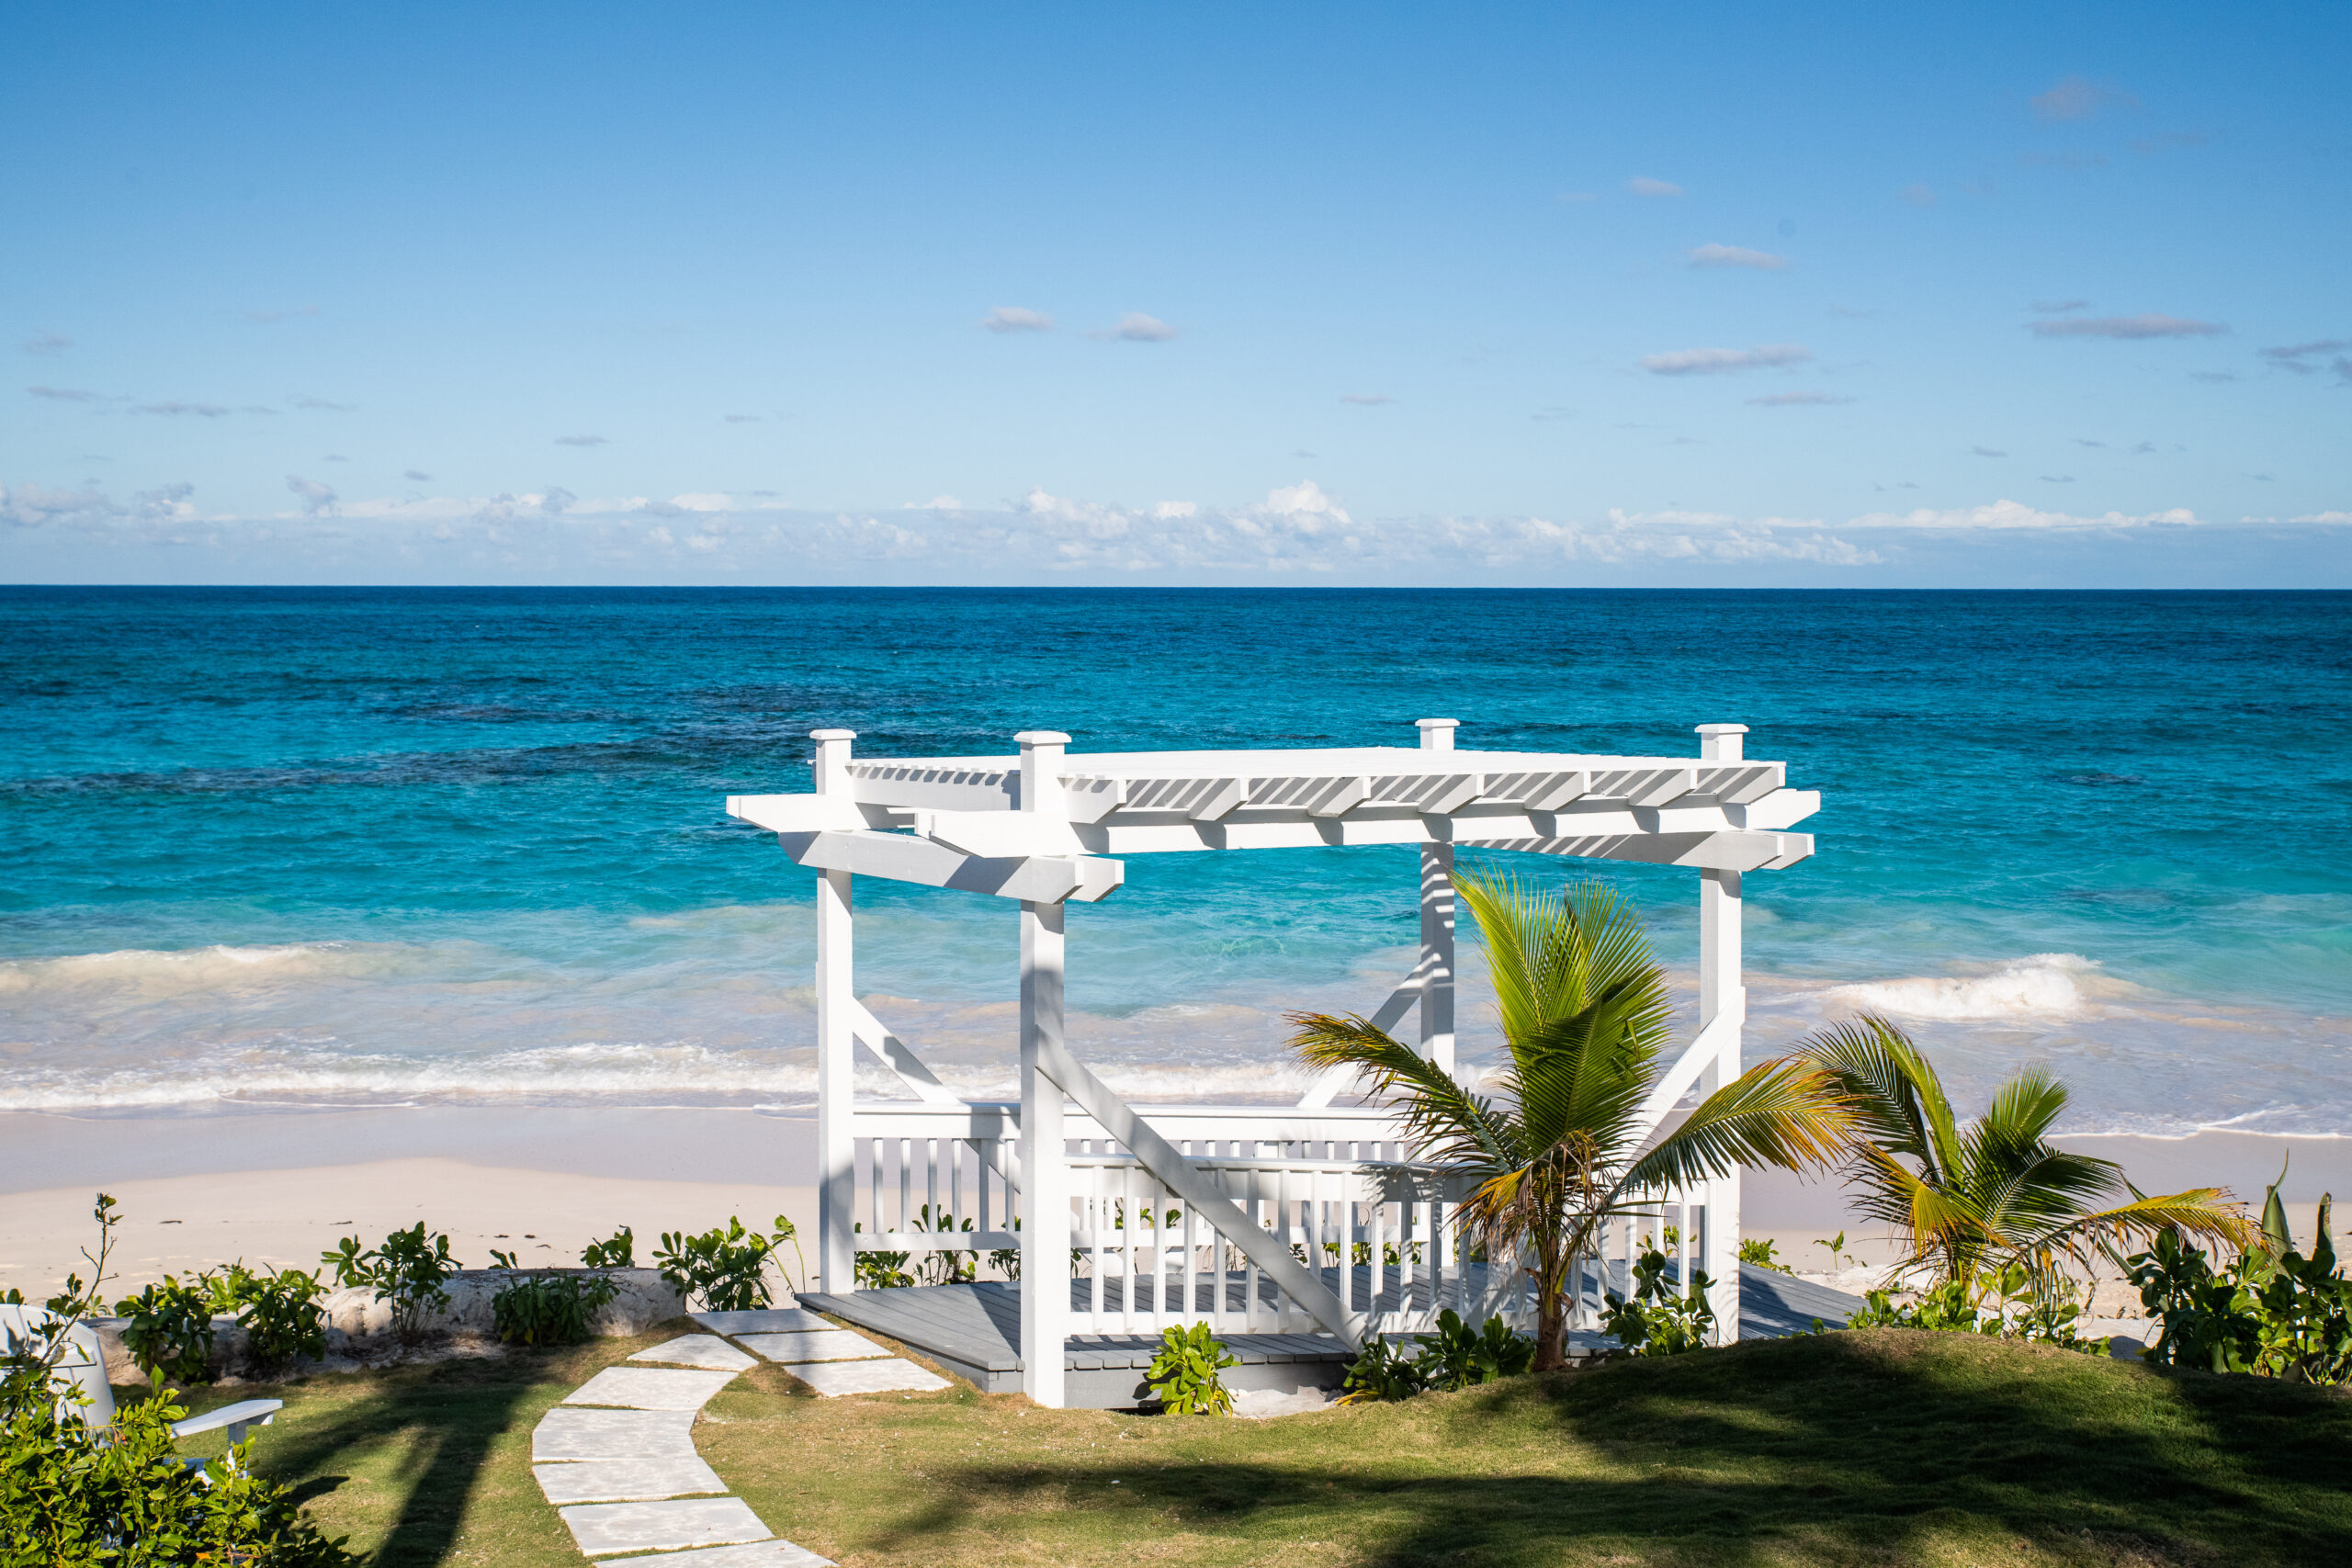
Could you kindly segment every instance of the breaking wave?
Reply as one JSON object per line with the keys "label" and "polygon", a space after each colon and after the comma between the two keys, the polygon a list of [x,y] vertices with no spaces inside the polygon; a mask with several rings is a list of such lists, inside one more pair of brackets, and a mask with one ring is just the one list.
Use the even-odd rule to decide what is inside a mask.
{"label": "breaking wave", "polygon": [[1835,986],[1823,992],[1823,1000],[1832,1007],[1922,1019],[1957,1021],[2050,1021],[2077,1018],[2096,1011],[2103,1003],[2134,993],[2138,988],[2101,973],[2098,963],[2073,953],[2051,953],[2013,960],[1979,974],[1947,976],[1913,976]]}

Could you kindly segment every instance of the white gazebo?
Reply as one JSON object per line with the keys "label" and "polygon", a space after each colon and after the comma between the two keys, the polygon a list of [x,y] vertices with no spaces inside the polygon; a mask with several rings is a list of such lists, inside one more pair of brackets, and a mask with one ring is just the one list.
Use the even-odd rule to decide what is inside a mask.
{"label": "white gazebo", "polygon": [[[817,871],[820,1207],[815,1304],[892,1334],[993,1389],[1018,1387],[1046,1405],[1127,1404],[1162,1327],[1205,1320],[1244,1359],[1228,1380],[1244,1386],[1328,1385],[1367,1336],[1424,1327],[1449,1304],[1472,1318],[1526,1310],[1514,1269],[1492,1269],[1451,1221],[1456,1192],[1416,1156],[1385,1108],[1331,1103],[1345,1083],[1327,1076],[1295,1105],[1129,1106],[1063,1043],[1064,904],[1101,901],[1125,884],[1125,855],[1410,842],[1419,847],[1419,962],[1370,1016],[1392,1031],[1416,1010],[1422,1048],[1450,1069],[1454,1049],[1454,856],[1458,847],[1690,867],[1700,879],[1700,1023],[1644,1111],[1654,1126],[1691,1089],[1709,1089],[1741,1071],[1741,878],[1809,857],[1812,837],[1786,830],[1818,809],[1818,794],[1786,787],[1784,763],[1745,760],[1741,724],[1702,724],[1697,759],[1455,750],[1455,719],[1420,719],[1419,747],[1073,753],[1061,732],[1021,732],[1017,757],[854,758],[850,730],[815,730],[814,793],[729,797],[730,815],[774,832],[795,863]],[[968,891],[1019,904],[1019,1102],[965,1101],[858,1000],[853,987],[854,882],[859,875]],[[1741,1332],[1738,1176],[1650,1198],[1715,1284],[1718,1334]],[[930,1286],[860,1289],[858,1253],[903,1254],[935,1276]],[[910,1099],[857,1100],[851,1086],[861,1041],[907,1087]],[[1634,1225],[1619,1224],[1593,1264],[1592,1293],[1635,1243]],[[1015,1281],[970,1279],[964,1260],[991,1251]]]}

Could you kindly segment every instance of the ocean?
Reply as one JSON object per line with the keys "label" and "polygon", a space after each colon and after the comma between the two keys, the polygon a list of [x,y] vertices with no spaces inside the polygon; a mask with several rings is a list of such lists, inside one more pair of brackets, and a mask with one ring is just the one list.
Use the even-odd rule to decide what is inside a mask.
{"label": "ocean", "polygon": [[[9,589],[0,603],[0,1109],[153,1115],[325,1104],[807,1105],[813,1095],[810,875],[722,809],[725,795],[805,790],[809,728],[847,727],[866,755],[1009,753],[1017,729],[1065,728],[1081,750],[1415,744],[1414,718],[1456,716],[1462,747],[1696,755],[1696,723],[1746,722],[1749,756],[1787,761],[1791,784],[1823,791],[1813,860],[1747,878],[1751,1057],[1862,1008],[1909,1026],[1970,1106],[2021,1062],[2050,1063],[2074,1089],[2071,1132],[2352,1133],[2352,593],[2280,592]],[[1133,857],[1121,892],[1069,913],[1071,1043],[1130,1095],[1158,1100],[1283,1097],[1303,1082],[1281,1046],[1286,1009],[1371,1010],[1408,965],[1416,931],[1412,851],[1374,848]],[[861,882],[858,988],[954,1084],[997,1094],[1012,1085],[1015,918],[1002,900]],[[1671,976],[1687,990],[1695,956],[1695,873],[1521,860],[1532,876],[1603,875],[1641,903]],[[1488,1048],[1475,953],[1465,953],[1464,1059]]]}

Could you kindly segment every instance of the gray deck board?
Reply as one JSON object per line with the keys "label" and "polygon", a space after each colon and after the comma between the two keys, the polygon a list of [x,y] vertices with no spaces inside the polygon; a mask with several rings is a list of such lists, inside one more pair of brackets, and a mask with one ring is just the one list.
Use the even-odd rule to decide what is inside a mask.
{"label": "gray deck board", "polygon": [[[805,1292],[798,1299],[806,1308],[835,1316],[942,1360],[996,1375],[1020,1372],[1018,1288],[1000,1281],[834,1293]],[[1858,1298],[1748,1264],[1740,1268],[1742,1339],[1782,1337],[1806,1331],[1815,1319],[1838,1328],[1863,1303]],[[1218,1337],[1245,1366],[1341,1361],[1352,1359],[1336,1339],[1305,1333],[1226,1333]],[[1148,1367],[1160,1343],[1156,1335],[1074,1336],[1065,1348],[1066,1363],[1071,1371],[1109,1371]],[[1248,1283],[1238,1271],[1222,1280],[1230,1308],[1239,1310]],[[1195,1299],[1204,1307],[1221,1281],[1205,1275],[1194,1280]],[[1607,1284],[1622,1293],[1627,1289],[1626,1269],[1618,1261],[1606,1269]],[[1137,1311],[1146,1311],[1159,1282],[1147,1278],[1137,1280]],[[1116,1276],[1102,1280],[1106,1302],[1117,1303],[1129,1280]],[[1370,1292],[1369,1270],[1358,1268],[1351,1294],[1360,1303]],[[1091,1300],[1092,1280],[1072,1280],[1073,1305]],[[1327,1283],[1338,1285],[1340,1270],[1321,1270]],[[1397,1292],[1392,1281],[1383,1296],[1392,1305]]]}

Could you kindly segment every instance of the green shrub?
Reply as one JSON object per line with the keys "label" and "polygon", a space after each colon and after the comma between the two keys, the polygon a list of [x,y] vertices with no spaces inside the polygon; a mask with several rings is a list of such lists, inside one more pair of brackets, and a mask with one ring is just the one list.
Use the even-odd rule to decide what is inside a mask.
{"label": "green shrub", "polygon": [[403,1343],[413,1344],[422,1336],[424,1314],[447,1309],[450,1299],[444,1285],[462,1266],[451,1256],[446,1234],[428,1234],[422,1221],[413,1226],[390,1234],[379,1247],[363,1251],[356,1236],[343,1239],[335,1249],[322,1253],[322,1262],[334,1269],[338,1284],[368,1289],[391,1306],[394,1331]]}
{"label": "green shrub", "polygon": [[328,1541],[302,1518],[288,1488],[250,1472],[240,1447],[230,1460],[194,1469],[180,1461],[169,1426],[186,1411],[164,1397],[122,1408],[112,1428],[93,1434],[76,1415],[59,1419],[51,1395],[42,1391],[0,1403],[0,1565],[9,1568],[143,1568],[205,1563],[267,1565],[271,1568],[322,1568],[356,1562],[338,1540]]}
{"label": "green shrub", "polygon": [[494,1326],[501,1341],[536,1347],[581,1344],[592,1337],[594,1314],[618,1295],[619,1286],[606,1275],[566,1271],[536,1274],[511,1283],[495,1293],[492,1303]]}
{"label": "green shrub", "polygon": [[633,1229],[624,1224],[610,1237],[601,1242],[592,1241],[582,1251],[582,1261],[584,1266],[594,1269],[628,1269],[635,1267]]}
{"label": "green shrub", "polygon": [[1403,1346],[1375,1336],[1367,1340],[1343,1377],[1341,1404],[1373,1403],[1408,1399],[1427,1387],[1420,1367]]}
{"label": "green shrub", "polygon": [[298,1359],[321,1358],[325,1350],[325,1318],[318,1301],[326,1288],[317,1275],[289,1269],[249,1270],[239,1261],[206,1277],[214,1313],[235,1317],[246,1332],[247,1355],[260,1371],[276,1371]]}
{"label": "green shrub", "polygon": [[1691,1267],[1687,1294],[1678,1297],[1666,1276],[1668,1260],[1665,1254],[1655,1249],[1645,1251],[1633,1267],[1634,1295],[1628,1301],[1612,1291],[1604,1292],[1606,1306],[1602,1330],[1617,1338],[1626,1355],[1657,1356],[1679,1354],[1706,1347],[1715,1316],[1705,1294],[1713,1282],[1702,1270]]}
{"label": "green shrub", "polygon": [[1232,1411],[1232,1393],[1223,1386],[1220,1375],[1222,1369],[1240,1364],[1203,1322],[1186,1328],[1170,1327],[1163,1332],[1161,1348],[1148,1371],[1146,1381],[1169,1414],[1227,1415]]}
{"label": "green shrub", "polygon": [[1419,1337],[1418,1368],[1425,1386],[1451,1392],[1525,1372],[1532,1367],[1536,1348],[1532,1337],[1515,1332],[1500,1316],[1488,1317],[1477,1331],[1470,1330],[1453,1309],[1441,1312],[1436,1335]]}
{"label": "green shrub", "polygon": [[1776,1253],[1776,1244],[1768,1238],[1752,1238],[1740,1241],[1737,1258],[1740,1262],[1773,1271],[1792,1274],[1794,1269],[1778,1259]]}
{"label": "green shrub", "polygon": [[654,1258],[662,1279],[709,1311],[750,1310],[768,1305],[773,1298],[765,1271],[780,1242],[792,1239],[797,1248],[795,1228],[786,1216],[777,1215],[772,1235],[748,1230],[732,1215],[727,1225],[697,1235],[683,1233],[663,1233]]}
{"label": "green shrub", "polygon": [[2143,1304],[2165,1326],[2145,1359],[2162,1363],[2324,1384],[2352,1382],[2352,1280],[2339,1275],[2329,1231],[2331,1199],[2322,1199],[2317,1235],[2308,1258],[2296,1249],[2274,1184],[2267,1201],[2262,1241],[2218,1274],[2204,1253],[2187,1245],[2176,1232],[2159,1234],[2151,1250],[2130,1258],[2131,1280],[2140,1286]]}
{"label": "green shrub", "polygon": [[203,1275],[185,1284],[168,1274],[160,1284],[152,1284],[119,1303],[119,1313],[128,1319],[121,1333],[127,1348],[154,1387],[160,1389],[168,1379],[187,1386],[213,1381],[209,1357],[212,1349],[210,1281]]}
{"label": "green shrub", "polygon": [[2083,1311],[2071,1283],[2052,1275],[2036,1280],[2021,1263],[2012,1263],[2002,1269],[1951,1278],[1928,1290],[1911,1303],[1897,1305],[1886,1289],[1868,1292],[1866,1307],[1850,1317],[1848,1327],[1898,1326],[1935,1332],[1962,1332],[2050,1345],[2085,1354],[2104,1355],[2109,1350],[2105,1340],[2083,1338],[2075,1326]]}

